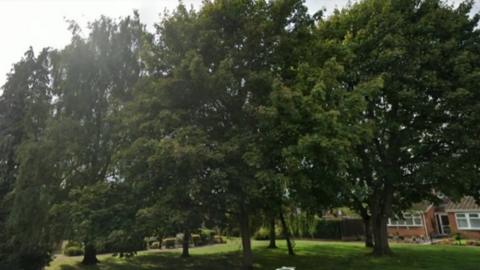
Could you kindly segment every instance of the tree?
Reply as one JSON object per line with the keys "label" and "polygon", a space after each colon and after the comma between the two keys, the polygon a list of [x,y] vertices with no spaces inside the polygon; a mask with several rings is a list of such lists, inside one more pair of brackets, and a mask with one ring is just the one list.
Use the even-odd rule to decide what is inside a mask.
{"label": "tree", "polygon": [[[358,116],[365,107],[364,95],[368,93],[368,87],[364,87],[356,92],[346,92],[341,80],[342,76],[345,72],[342,65],[338,63],[332,55],[336,51],[323,47],[321,53],[324,58],[317,58],[311,63],[305,63],[300,66],[296,77],[290,85],[280,84],[272,94],[272,106],[269,115],[276,125],[277,138],[285,138],[278,143],[281,147],[281,159],[283,159],[284,173],[290,180],[287,186],[288,196],[296,202],[299,208],[308,213],[317,213],[341,203],[341,196],[346,188],[350,161],[354,155],[352,148],[369,134],[369,126],[358,121]],[[316,46],[326,45],[320,40]]]}
{"label": "tree", "polygon": [[97,249],[118,254],[121,256],[127,255],[128,256],[135,254],[137,250],[143,249],[144,243],[143,236],[136,226],[137,198],[141,197],[125,183],[105,182],[100,182],[90,185],[76,188],[71,190],[69,196],[69,201],[61,205],[56,205],[55,212],[62,212],[68,215],[66,219],[69,230],[68,239],[85,244],[83,264],[90,264],[95,261],[97,261],[96,254]]}
{"label": "tree", "polygon": [[49,219],[48,211],[52,198],[50,191],[51,186],[48,181],[51,175],[49,170],[42,170],[46,165],[48,158],[41,153],[45,148],[39,143],[45,135],[46,124],[51,114],[50,102],[52,95],[49,85],[49,49],[42,50],[36,58],[31,47],[25,54],[24,58],[15,65],[7,80],[0,98],[0,194],[1,198],[0,203],[0,266],[7,268],[16,268],[38,270],[48,263],[55,239],[48,229]]}
{"label": "tree", "polygon": [[340,11],[319,26],[319,36],[341,49],[336,58],[345,66],[345,75],[342,79],[347,91],[353,92],[366,82],[380,79],[382,83],[377,85],[365,98],[368,103],[360,121],[371,124],[371,137],[361,143],[355,150],[360,170],[349,177],[354,184],[366,186],[368,196],[365,202],[371,207],[375,255],[391,254],[388,244],[387,225],[388,218],[396,212],[404,209],[414,202],[431,197],[435,191],[442,191],[448,194],[452,189],[448,183],[456,183],[452,173],[446,173],[444,169],[455,171],[456,159],[472,154],[462,142],[466,142],[451,136],[453,131],[466,115],[471,115],[472,101],[465,108],[457,102],[478,95],[478,87],[471,82],[478,70],[478,31],[474,29],[478,24],[479,16],[469,17],[473,2],[467,1],[455,8],[440,0],[416,1],[381,1],[371,0],[354,4],[351,8]]}
{"label": "tree", "polygon": [[[193,231],[200,228],[213,201],[211,197],[215,190],[211,183],[211,179],[216,177],[218,173],[214,163],[221,158],[215,148],[215,142],[209,139],[203,128],[198,110],[202,107],[205,93],[205,80],[208,76],[202,62],[198,56],[192,53],[184,59],[175,69],[171,77],[148,81],[138,88],[134,102],[130,104],[128,112],[132,117],[126,117],[126,125],[140,127],[129,132],[130,145],[121,154],[122,171],[128,181],[152,188],[153,192],[146,192],[145,209],[155,209],[164,212],[163,217],[169,219],[157,222],[157,226],[167,226],[159,230],[168,231],[183,232],[183,250],[182,257],[189,257],[189,250],[190,236]],[[141,172],[136,169],[141,167]]]}
{"label": "tree", "polygon": [[[90,32],[86,40],[80,36],[78,26],[73,22],[70,28],[73,33],[72,41],[66,48],[53,54],[53,88],[57,97],[55,104],[55,115],[51,127],[58,132],[52,137],[62,148],[62,154],[63,160],[55,166],[62,176],[61,187],[59,192],[65,201],[82,197],[68,197],[72,190],[91,192],[88,187],[107,182],[119,182],[123,181],[117,173],[114,157],[123,134],[118,128],[120,123],[117,118],[127,101],[131,100],[133,87],[137,82],[142,72],[142,63],[140,57],[144,30],[137,13],[132,17],[128,17],[117,22],[104,17],[90,24]],[[85,250],[84,264],[93,264],[97,262],[95,255],[96,238],[97,234],[87,235],[95,230],[85,230],[81,233]],[[92,215],[85,215],[93,220],[83,220],[91,223],[96,222]],[[76,231],[68,230],[67,235],[75,235]],[[99,224],[90,224],[91,228],[98,228]],[[63,203],[60,199],[59,204]]]}
{"label": "tree", "polygon": [[[272,71],[288,69],[287,53],[293,48],[291,35],[296,34],[296,24],[302,23],[307,10],[300,1],[283,1],[275,2],[239,0],[206,2],[200,11],[189,11],[181,4],[172,15],[166,17],[158,26],[159,37],[157,42],[152,45],[153,56],[147,61],[150,73],[156,81],[144,87],[153,93],[156,87],[163,88],[165,83],[171,84],[169,92],[157,92],[158,96],[150,95],[149,100],[161,103],[160,107],[145,107],[145,115],[158,115],[164,117],[165,113],[159,115],[157,109],[162,108],[163,102],[174,102],[167,107],[188,126],[193,126],[204,132],[215,152],[223,158],[214,166],[219,173],[212,186],[229,216],[236,216],[239,222],[242,239],[244,268],[251,269],[253,262],[250,239],[251,212],[260,207],[262,199],[259,192],[263,184],[255,180],[256,170],[249,165],[248,156],[257,135],[258,121],[256,112],[258,107],[268,102],[274,79]],[[187,115],[179,114],[178,109],[186,110]],[[157,117],[156,122],[172,120]],[[139,125],[146,128],[151,125]],[[161,138],[166,135],[159,132]],[[160,95],[164,100],[158,100]]]}
{"label": "tree", "polygon": [[246,159],[251,168],[256,171],[256,181],[261,182],[261,194],[263,206],[270,223],[270,247],[275,249],[275,219],[280,219],[286,239],[289,254],[294,255],[288,227],[284,218],[284,206],[293,207],[295,199],[288,195],[295,178],[289,171],[284,152],[289,147],[297,142],[298,136],[296,127],[285,121],[277,110],[275,96],[276,90],[282,86],[295,84],[295,78],[301,65],[308,54],[310,46],[314,40],[313,32],[315,25],[314,19],[308,13],[302,1],[279,2],[270,7],[274,10],[271,15],[278,19],[288,13],[292,14],[290,18],[282,18],[288,20],[292,27],[279,35],[282,41],[276,49],[276,53],[273,62],[277,67],[278,71],[267,75],[274,77],[268,79],[272,85],[268,95],[256,109],[255,116],[257,121],[256,132],[246,155]]}

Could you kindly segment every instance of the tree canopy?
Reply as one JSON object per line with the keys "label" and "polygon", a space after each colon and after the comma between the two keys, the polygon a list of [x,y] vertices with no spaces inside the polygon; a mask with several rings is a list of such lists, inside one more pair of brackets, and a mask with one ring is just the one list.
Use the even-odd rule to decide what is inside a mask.
{"label": "tree canopy", "polygon": [[435,201],[444,194],[456,199],[469,194],[480,200],[479,172],[480,82],[480,14],[471,14],[473,1],[466,1],[455,7],[442,0],[364,0],[324,17],[321,11],[311,15],[302,0],[216,0],[206,2],[196,11],[181,4],[172,12],[163,14],[153,33],[148,32],[137,14],[117,20],[102,17],[90,24],[87,35],[82,35],[78,25],[71,21],[72,41],[63,49],[45,49],[36,54],[32,48],[14,65],[0,96],[0,268],[39,270],[49,262],[56,245],[64,239],[77,243],[84,249],[84,264],[95,264],[97,251],[131,255],[144,248],[144,239],[154,237],[160,240],[182,234],[183,257],[188,257],[190,243],[194,235],[207,228],[239,236],[242,243],[243,269],[253,269],[252,234],[266,219],[271,229],[270,237],[274,239],[276,220],[280,222],[292,256],[294,252],[286,216],[290,213],[315,216],[332,207],[347,206],[359,212],[372,235],[373,254],[389,255],[387,220],[423,200]]}

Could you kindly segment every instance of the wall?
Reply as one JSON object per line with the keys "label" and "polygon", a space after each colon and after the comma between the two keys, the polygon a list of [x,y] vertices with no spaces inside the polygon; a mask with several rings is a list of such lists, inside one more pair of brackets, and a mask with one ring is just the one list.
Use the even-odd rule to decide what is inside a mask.
{"label": "wall", "polygon": [[435,206],[434,208],[433,206],[428,208],[426,213],[424,215],[424,219],[426,223],[427,230],[429,237],[432,237],[432,235],[437,234],[439,233],[435,215]]}
{"label": "wall", "polygon": [[426,239],[425,230],[423,226],[419,227],[411,227],[396,226],[392,227],[388,227],[388,233],[389,237],[401,237],[406,238],[417,237]]}
{"label": "wall", "polygon": [[434,207],[430,207],[423,215],[423,223],[424,221],[427,229],[427,233],[423,225],[418,227],[414,226],[411,227],[399,226],[388,227],[388,233],[390,237],[396,237],[394,236],[406,238],[418,237],[422,238],[426,240],[430,238],[436,231],[435,213]]}
{"label": "wall", "polygon": [[457,228],[457,224],[454,212],[449,212],[448,215],[452,233],[453,234],[457,233],[457,232],[461,234],[463,238],[472,239],[480,239],[480,229],[479,231],[471,230],[460,230]]}

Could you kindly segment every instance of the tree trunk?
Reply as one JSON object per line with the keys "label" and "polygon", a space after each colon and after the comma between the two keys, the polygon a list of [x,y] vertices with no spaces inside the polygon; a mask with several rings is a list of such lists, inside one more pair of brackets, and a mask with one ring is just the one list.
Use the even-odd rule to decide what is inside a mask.
{"label": "tree trunk", "polygon": [[182,253],[181,257],[184,258],[186,258],[190,256],[189,253],[189,248],[191,235],[189,230],[186,230],[184,233],[183,241],[182,246]]}
{"label": "tree trunk", "polygon": [[373,247],[374,247],[373,237],[372,226],[371,216],[367,214],[366,215],[362,215],[363,223],[364,221],[365,235],[365,246],[370,248]]}
{"label": "tree trunk", "polygon": [[249,221],[249,217],[247,212],[243,203],[241,203],[239,216],[240,230],[242,245],[242,270],[253,270],[253,257],[251,245],[251,235]]}
{"label": "tree trunk", "polygon": [[82,264],[87,265],[94,265],[98,263],[98,261],[96,257],[96,249],[94,244],[90,243],[86,243],[84,249],[84,257],[82,263]]}
{"label": "tree trunk", "polygon": [[279,213],[283,231],[283,233],[287,243],[288,253],[290,256],[294,256],[295,255],[291,241],[290,237],[290,233],[285,220],[282,209],[280,209],[280,213]]}
{"label": "tree trunk", "polygon": [[389,245],[388,240],[387,223],[388,219],[389,218],[384,215],[374,215],[373,224],[374,245],[373,254],[376,256],[382,256],[389,255],[392,253],[390,248]]}
{"label": "tree trunk", "polygon": [[270,240],[268,248],[272,248],[273,249],[277,248],[276,243],[276,239],[275,222],[275,218],[273,214],[270,221],[270,235],[269,240]]}
{"label": "tree trunk", "polygon": [[376,195],[375,202],[374,206],[372,210],[372,223],[374,242],[373,254],[376,256],[383,256],[392,254],[388,241],[388,233],[387,228],[388,218],[391,213],[391,209],[393,197],[393,186],[388,182],[385,186],[384,190],[380,190]]}

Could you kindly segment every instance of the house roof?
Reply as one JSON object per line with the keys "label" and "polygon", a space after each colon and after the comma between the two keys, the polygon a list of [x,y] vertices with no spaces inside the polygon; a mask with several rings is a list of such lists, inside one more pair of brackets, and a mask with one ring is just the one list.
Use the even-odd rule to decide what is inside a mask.
{"label": "house roof", "polygon": [[413,211],[420,211],[424,212],[428,210],[428,209],[432,204],[431,202],[425,201],[421,201],[423,202],[416,203],[412,205],[412,207],[408,210]]}
{"label": "house roof", "polygon": [[460,211],[467,210],[474,210],[479,211],[480,209],[480,205],[478,205],[473,197],[469,196],[464,196],[461,200],[456,202],[452,201],[449,201],[445,207],[445,210],[450,212],[460,210]]}

